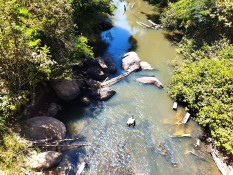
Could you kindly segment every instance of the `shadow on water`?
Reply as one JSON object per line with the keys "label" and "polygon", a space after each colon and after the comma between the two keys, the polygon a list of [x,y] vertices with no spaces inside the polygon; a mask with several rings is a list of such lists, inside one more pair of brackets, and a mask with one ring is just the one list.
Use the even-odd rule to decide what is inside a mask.
{"label": "shadow on water", "polygon": [[123,56],[128,50],[131,46],[131,45],[129,42],[129,40],[131,36],[130,32],[123,28],[118,26],[116,26],[111,29],[107,31],[102,33],[102,35],[101,35],[104,41],[109,45],[107,50],[106,53],[110,54],[114,59],[117,65],[118,69],[118,70],[115,76],[121,74],[122,70],[120,69],[121,67],[121,60]]}

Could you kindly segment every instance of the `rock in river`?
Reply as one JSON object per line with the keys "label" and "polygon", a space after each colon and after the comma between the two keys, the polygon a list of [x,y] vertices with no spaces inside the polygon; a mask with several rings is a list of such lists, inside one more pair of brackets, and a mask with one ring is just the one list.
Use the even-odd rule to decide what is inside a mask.
{"label": "rock in river", "polygon": [[93,94],[96,99],[104,101],[110,99],[116,92],[110,88],[108,87],[104,87],[106,88],[101,88],[99,89]]}
{"label": "rock in river", "polygon": [[123,57],[122,61],[122,65],[123,69],[127,71],[131,69],[140,69],[140,59],[137,54],[136,52],[130,52],[126,53]]}
{"label": "rock in river", "polygon": [[44,152],[31,156],[33,157],[30,157],[28,161],[27,161],[29,165],[31,168],[39,170],[51,168],[57,165],[58,165],[61,160],[62,154],[58,152],[52,151],[46,151],[48,152]]}
{"label": "rock in river", "polygon": [[100,67],[101,66],[94,66],[87,69],[87,71],[88,75],[92,78],[96,80],[102,80],[106,79],[107,75],[107,73],[103,71]]}
{"label": "rock in river", "polygon": [[109,54],[105,54],[103,57],[103,59],[109,70],[109,73],[114,74],[117,72],[117,66],[114,60]]}
{"label": "rock in river", "polygon": [[80,95],[80,91],[79,86],[76,80],[67,80],[63,79],[65,80],[55,80],[51,82],[51,84],[55,92],[59,98],[65,101],[71,101],[75,99],[76,97]]}
{"label": "rock in river", "polygon": [[144,61],[140,62],[141,69],[146,70],[153,70],[153,69],[149,63]]}
{"label": "rock in river", "polygon": [[26,120],[22,125],[22,130],[25,135],[30,138],[34,140],[50,139],[55,140],[64,139],[66,135],[66,128],[64,124],[60,121],[52,117],[38,116],[40,117],[36,117]]}
{"label": "rock in river", "polygon": [[143,84],[153,84],[160,88],[163,88],[163,85],[157,78],[153,77],[141,77],[143,78],[138,78],[135,80]]}

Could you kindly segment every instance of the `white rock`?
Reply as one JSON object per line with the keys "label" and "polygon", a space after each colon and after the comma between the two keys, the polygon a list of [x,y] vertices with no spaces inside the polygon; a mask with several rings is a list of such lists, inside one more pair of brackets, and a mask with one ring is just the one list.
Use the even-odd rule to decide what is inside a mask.
{"label": "white rock", "polygon": [[122,65],[123,69],[127,71],[131,69],[131,70],[134,69],[140,69],[140,59],[137,54],[136,52],[130,52],[126,53],[123,57],[122,61]]}
{"label": "white rock", "polygon": [[163,88],[163,85],[157,78],[153,77],[141,77],[143,78],[138,78],[135,80],[143,84],[153,84],[160,88]]}
{"label": "white rock", "polygon": [[130,117],[127,122],[127,126],[134,127],[135,125],[135,119],[134,119],[131,117]]}
{"label": "white rock", "polygon": [[139,63],[141,64],[140,65],[141,69],[146,70],[153,70],[153,69],[149,63],[144,61],[143,61]]}

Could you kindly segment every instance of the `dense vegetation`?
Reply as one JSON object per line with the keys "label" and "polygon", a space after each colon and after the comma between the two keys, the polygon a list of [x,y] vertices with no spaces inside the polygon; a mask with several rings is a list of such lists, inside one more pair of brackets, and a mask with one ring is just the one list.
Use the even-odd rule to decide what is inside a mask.
{"label": "dense vegetation", "polygon": [[[95,41],[99,33],[99,25],[112,11],[111,0],[27,0],[1,0],[0,5],[0,85],[1,89],[0,94],[0,148],[1,152],[0,159],[0,169],[4,170],[9,169],[6,173],[10,174],[11,167],[14,168],[13,161],[14,154],[17,154],[18,148],[14,150],[8,147],[9,145],[14,146],[8,139],[14,140],[15,136],[9,129],[9,126],[12,122],[21,113],[23,109],[37,94],[39,89],[46,86],[49,79],[71,78],[73,76],[72,71],[73,66],[80,64],[81,58],[86,57],[95,57],[90,43]],[[11,155],[9,155],[9,164],[4,160],[9,150],[13,150]],[[15,174],[20,174],[16,170]]]}
{"label": "dense vegetation", "polygon": [[222,146],[229,153],[233,154],[233,136],[232,132],[233,128],[233,63],[233,47],[232,43],[233,39],[233,29],[232,25],[233,19],[233,2],[229,0],[180,0],[173,3],[169,3],[168,6],[161,16],[161,20],[164,26],[170,29],[178,31],[185,35],[179,44],[179,52],[184,58],[183,64],[176,68],[170,86],[170,93],[173,98],[187,106],[187,109],[196,117],[195,119],[203,126],[209,129],[211,134],[214,139],[217,146]]}

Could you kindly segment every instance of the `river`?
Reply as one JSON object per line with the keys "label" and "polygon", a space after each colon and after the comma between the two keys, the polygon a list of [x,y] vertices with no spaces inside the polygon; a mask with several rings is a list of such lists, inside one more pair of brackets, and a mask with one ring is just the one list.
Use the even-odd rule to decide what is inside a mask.
{"label": "river", "polygon": [[[173,101],[168,94],[168,85],[173,73],[173,69],[168,63],[176,57],[175,47],[163,36],[163,30],[156,30],[145,29],[137,24],[136,21],[148,23],[147,18],[145,14],[153,14],[156,9],[143,0],[128,0],[128,2],[115,0],[114,3],[117,7],[112,18],[114,26],[111,30],[102,33],[102,37],[109,45],[106,53],[110,54],[116,62],[119,68],[116,75],[123,73],[121,66],[121,57],[130,49],[136,51],[141,60],[149,62],[155,69],[154,71],[138,71],[111,87],[117,92],[114,97],[105,102],[93,102],[89,107],[83,107],[76,103],[71,104],[63,113],[63,120],[66,124],[70,138],[81,138],[73,144],[86,142],[90,145],[78,149],[65,152],[61,164],[58,166],[67,174],[76,174],[77,170],[83,161],[88,162],[83,174],[116,174],[168,175],[216,175],[220,174],[210,156],[206,151],[205,147],[201,142],[201,147],[198,151],[193,148],[197,138],[203,134],[202,129],[191,119],[186,126],[180,123],[185,114],[184,110],[180,105],[177,111],[172,110]],[[142,85],[136,82],[135,79],[144,76],[155,76],[164,84],[165,88],[160,89],[152,85]],[[129,128],[125,125],[131,113],[133,113],[136,120],[136,124],[135,128]],[[179,138],[173,137],[175,135],[191,134],[192,138]],[[133,38],[133,48],[129,41],[129,37]],[[128,9],[124,13],[124,4]],[[190,153],[190,151],[200,156],[198,157]],[[134,8],[130,7],[135,3]]]}

